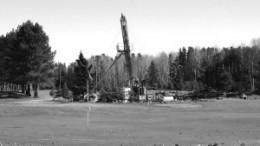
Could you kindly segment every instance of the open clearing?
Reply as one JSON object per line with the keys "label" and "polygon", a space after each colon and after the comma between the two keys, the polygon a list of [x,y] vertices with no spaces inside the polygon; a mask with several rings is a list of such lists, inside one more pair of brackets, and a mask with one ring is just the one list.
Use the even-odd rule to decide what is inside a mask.
{"label": "open clearing", "polygon": [[52,101],[44,96],[38,99],[29,98],[15,99],[10,98],[0,99],[0,145],[33,145],[31,146],[48,145],[68,146],[77,145],[87,145],[136,146],[172,145],[195,146],[199,144],[206,145],[214,143],[218,143],[218,145],[237,146],[243,145],[256,146],[260,146],[260,100],[247,100],[231,99],[217,100],[205,102],[165,104],[151,104],[149,107],[145,104],[110,104],[78,103],[61,103]]}

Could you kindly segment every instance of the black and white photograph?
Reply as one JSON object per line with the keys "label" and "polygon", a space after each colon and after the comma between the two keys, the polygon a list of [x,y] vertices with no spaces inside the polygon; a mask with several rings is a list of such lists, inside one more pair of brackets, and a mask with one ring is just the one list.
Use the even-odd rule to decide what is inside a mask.
{"label": "black and white photograph", "polygon": [[260,0],[255,0],[0,0],[0,146],[260,146]]}

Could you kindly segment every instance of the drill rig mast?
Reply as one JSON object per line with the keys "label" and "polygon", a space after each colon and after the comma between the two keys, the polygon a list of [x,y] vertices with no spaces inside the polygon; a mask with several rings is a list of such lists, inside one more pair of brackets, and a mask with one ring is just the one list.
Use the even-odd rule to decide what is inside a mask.
{"label": "drill rig mast", "polygon": [[121,15],[120,21],[121,23],[121,27],[123,40],[124,48],[123,50],[119,50],[119,52],[123,53],[125,57],[127,71],[128,75],[128,79],[130,82],[130,88],[132,88],[132,77],[133,79],[132,72],[132,67],[130,54],[130,50],[129,39],[128,34],[127,21],[124,15],[122,13]]}
{"label": "drill rig mast", "polygon": [[115,60],[116,61],[114,61],[105,73],[104,75],[94,87],[91,91],[95,89],[101,82],[104,78],[107,73],[118,60],[124,53],[125,58],[127,71],[128,77],[128,81],[130,81],[130,88],[132,88],[132,67],[131,62],[130,49],[128,33],[127,26],[127,22],[125,17],[122,13],[120,19],[122,35],[123,39],[124,49],[122,50],[119,49],[119,45],[117,45],[117,49],[119,53],[118,57],[117,55]]}
{"label": "drill rig mast", "polygon": [[119,52],[125,56],[126,66],[128,77],[129,85],[131,90],[130,95],[130,101],[136,100],[140,100],[139,95],[140,88],[139,81],[135,76],[134,78],[132,71],[131,56],[129,40],[128,34],[127,21],[124,15],[122,13],[120,18],[122,34],[123,40],[124,48],[123,50],[119,50],[119,45],[118,48],[118,52]]}

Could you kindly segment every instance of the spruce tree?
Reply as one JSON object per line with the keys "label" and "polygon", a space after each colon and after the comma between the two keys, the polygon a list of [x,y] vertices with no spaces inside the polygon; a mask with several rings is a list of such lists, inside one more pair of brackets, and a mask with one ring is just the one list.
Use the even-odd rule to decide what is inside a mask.
{"label": "spruce tree", "polygon": [[70,90],[69,90],[66,82],[64,82],[62,90],[62,97],[65,99],[71,99]]}
{"label": "spruce tree", "polygon": [[154,61],[152,61],[149,67],[148,72],[148,81],[147,82],[149,86],[157,88],[159,86],[158,83],[158,72],[156,67]]}
{"label": "spruce tree", "polygon": [[90,75],[89,71],[91,67],[88,67],[88,62],[83,55],[81,51],[79,57],[79,58],[80,59],[76,60],[77,64],[74,68],[74,72],[75,76],[74,85],[72,89],[75,99],[76,100],[80,100],[84,99],[82,97],[89,92],[88,90],[89,82],[92,81],[92,77]]}

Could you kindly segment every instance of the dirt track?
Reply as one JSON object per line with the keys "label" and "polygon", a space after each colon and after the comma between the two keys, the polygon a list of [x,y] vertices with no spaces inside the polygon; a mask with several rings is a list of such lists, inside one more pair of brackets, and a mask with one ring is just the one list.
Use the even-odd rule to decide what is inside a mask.
{"label": "dirt track", "polygon": [[[186,146],[202,144],[206,145],[216,143],[229,146],[233,145],[237,146],[244,145],[260,145],[260,100],[242,100],[232,99],[216,101],[194,103],[190,104],[185,103],[158,105],[152,105],[148,107],[146,104],[98,104],[76,103],[61,103],[50,101],[46,101],[44,97],[39,99],[0,99],[0,142],[4,145],[61,145],[111,145],[115,146],[119,145],[128,146],[136,145],[140,146],[151,145],[173,145],[177,144]],[[87,118],[87,112],[90,106],[89,117],[89,124]]]}

